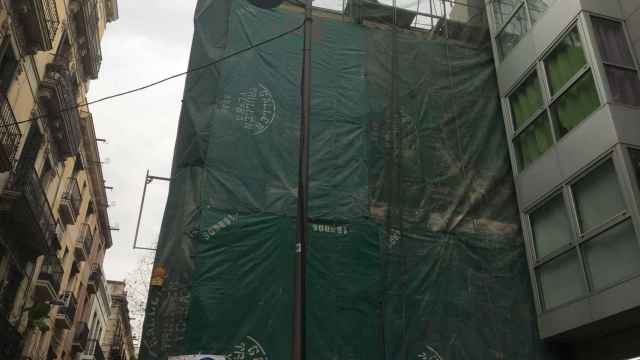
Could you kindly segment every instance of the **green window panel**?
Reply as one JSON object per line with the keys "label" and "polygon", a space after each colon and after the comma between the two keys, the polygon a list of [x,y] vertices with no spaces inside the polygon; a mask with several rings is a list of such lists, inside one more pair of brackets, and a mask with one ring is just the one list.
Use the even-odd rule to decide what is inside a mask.
{"label": "green window panel", "polygon": [[572,250],[542,265],[538,270],[538,277],[543,300],[544,308],[547,309],[553,308],[583,296],[587,294],[587,289],[585,285],[582,270],[576,250]]}
{"label": "green window panel", "polygon": [[586,61],[580,36],[577,28],[575,28],[565,36],[548,56],[544,60],[546,70],[552,95],[556,94],[576,73],[586,65]]}
{"label": "green window panel", "polygon": [[492,4],[493,11],[496,24],[496,29],[500,29],[506,22],[513,13],[515,9],[523,3],[523,0],[494,0]]}
{"label": "green window panel", "polygon": [[603,224],[608,220],[624,211],[626,208],[612,160],[608,160],[585,176],[572,187],[582,234],[598,226]]}
{"label": "green window panel", "polygon": [[526,10],[524,6],[521,6],[516,12],[513,17],[498,36],[496,40],[501,58],[503,58],[518,44],[520,40],[528,30],[528,20],[526,16]]}
{"label": "green window panel", "polygon": [[572,231],[569,219],[563,199],[562,194],[558,194],[530,215],[531,224],[532,228],[537,259],[543,258],[553,252],[571,243],[572,237]]}
{"label": "green window panel", "polygon": [[533,72],[527,79],[509,98],[514,125],[515,130],[520,128],[528,119],[544,105],[537,72]]}
{"label": "green window panel", "polygon": [[592,73],[589,71],[578,80],[563,94],[557,99],[551,107],[552,115],[558,131],[558,136],[562,137],[583,120],[590,115],[600,106],[600,102]]}
{"label": "green window panel", "polygon": [[544,14],[550,6],[554,4],[557,0],[527,0],[529,11],[532,21],[532,23],[536,23]]}
{"label": "green window panel", "polygon": [[636,235],[631,220],[627,220],[615,226],[600,234],[583,245],[583,253],[592,286],[594,290],[599,290],[604,288],[640,272],[640,249]]}
{"label": "green window panel", "polygon": [[553,138],[547,114],[545,112],[530,125],[513,141],[518,155],[518,164],[519,170],[522,170],[532,162],[542,155],[547,149],[553,145]]}

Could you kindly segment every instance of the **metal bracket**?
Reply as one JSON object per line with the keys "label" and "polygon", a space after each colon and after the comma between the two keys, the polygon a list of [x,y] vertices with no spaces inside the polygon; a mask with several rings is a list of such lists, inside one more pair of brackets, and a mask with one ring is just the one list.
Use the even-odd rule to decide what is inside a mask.
{"label": "metal bracket", "polygon": [[138,239],[140,223],[146,195],[147,185],[153,182],[153,180],[171,181],[171,178],[155,176],[150,175],[148,169],[145,178],[145,182],[138,216],[135,234],[133,246],[133,249],[156,251],[156,248],[142,247],[137,246],[137,239]]}

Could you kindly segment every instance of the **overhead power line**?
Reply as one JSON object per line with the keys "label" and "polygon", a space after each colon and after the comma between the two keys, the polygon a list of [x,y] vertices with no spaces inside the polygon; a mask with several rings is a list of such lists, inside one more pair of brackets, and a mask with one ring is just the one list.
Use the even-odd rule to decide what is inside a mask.
{"label": "overhead power line", "polygon": [[[203,70],[226,60],[266,44],[284,37],[299,30],[304,27],[304,22],[299,25],[291,29],[242,49],[231,53],[208,63],[189,69],[186,71],[169,76],[145,85],[129,90],[100,98],[96,100],[90,101],[70,107],[62,109],[57,112],[49,114],[37,116],[26,120],[18,121],[15,123],[20,124],[35,121],[52,115],[56,115],[82,107],[102,102],[134,93],[145,90],[173,79]],[[10,125],[2,125],[1,128]]]}

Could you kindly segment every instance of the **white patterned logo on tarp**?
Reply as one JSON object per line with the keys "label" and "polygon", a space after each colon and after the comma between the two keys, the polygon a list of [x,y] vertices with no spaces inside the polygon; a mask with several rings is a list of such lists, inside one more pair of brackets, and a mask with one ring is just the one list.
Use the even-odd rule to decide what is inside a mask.
{"label": "white patterned logo on tarp", "polygon": [[425,350],[417,354],[417,360],[444,360],[442,356],[432,347],[426,344],[425,349]]}
{"label": "white patterned logo on tarp", "polygon": [[229,214],[224,217],[224,218],[208,228],[207,232],[209,236],[213,236],[221,230],[225,228],[238,222],[239,220],[239,215],[237,214]]}
{"label": "white patterned logo on tarp", "polygon": [[235,349],[226,355],[226,360],[267,360],[269,359],[264,349],[258,341],[254,338],[250,336],[246,336],[246,338],[237,345],[233,347]]}
{"label": "white patterned logo on tarp", "polygon": [[217,355],[180,355],[182,356],[177,356],[169,357],[168,360],[225,360],[225,356]]}
{"label": "white patterned logo on tarp", "polygon": [[256,86],[251,87],[240,92],[238,96],[225,95],[215,103],[219,111],[230,113],[235,121],[239,123],[241,127],[248,131],[253,135],[259,135],[268,129],[275,119],[277,108],[275,100],[270,89],[261,83],[257,83]]}

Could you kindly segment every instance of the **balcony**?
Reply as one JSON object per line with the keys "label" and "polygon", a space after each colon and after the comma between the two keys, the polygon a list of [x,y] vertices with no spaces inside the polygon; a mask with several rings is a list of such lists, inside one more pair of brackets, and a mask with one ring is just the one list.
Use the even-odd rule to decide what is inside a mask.
{"label": "balcony", "polygon": [[51,301],[57,298],[57,294],[60,288],[61,281],[63,274],[63,269],[59,259],[54,253],[45,257],[44,261],[37,280],[35,289],[34,298],[35,302],[44,302]]}
{"label": "balcony", "polygon": [[19,359],[22,348],[23,339],[16,329],[6,318],[6,314],[0,312],[0,359]]}
{"label": "balcony", "polygon": [[4,172],[9,170],[12,168],[20,141],[21,136],[21,132],[16,121],[12,108],[4,94],[0,94],[0,172]]}
{"label": "balcony", "polygon": [[55,0],[11,0],[10,5],[14,14],[13,19],[15,20],[13,23],[17,42],[23,53],[27,55],[32,55],[39,51],[47,51],[52,49],[53,45],[53,41],[59,24],[59,20]]}
{"label": "balcony", "polygon": [[56,222],[38,176],[32,167],[27,167],[11,175],[12,176],[6,190],[0,195],[0,218],[12,240],[17,245],[22,259],[34,259],[38,256],[49,253],[54,249],[59,248],[59,241],[56,229]]}
{"label": "balcony", "polygon": [[102,281],[102,272],[100,267],[99,264],[93,264],[92,269],[87,285],[87,292],[91,294],[95,294],[97,292],[100,285]]}
{"label": "balcony", "polygon": [[74,224],[78,217],[82,198],[81,197],[80,189],[77,180],[74,178],[69,178],[66,186],[65,191],[62,196],[59,211],[60,217],[63,223],[67,225]]}
{"label": "balcony", "polygon": [[96,0],[74,0],[71,4],[71,9],[78,9],[75,13],[75,27],[76,41],[82,62],[84,72],[89,79],[97,79],[102,59],[100,44],[98,23],[99,21]]}
{"label": "balcony", "polygon": [[79,235],[76,241],[75,246],[75,252],[76,258],[80,261],[85,261],[90,257],[91,251],[93,244],[93,237],[91,229],[88,224],[83,224]]}
{"label": "balcony", "polygon": [[83,352],[88,349],[89,341],[88,343],[89,329],[86,322],[81,322],[76,325],[75,333],[73,338],[72,351],[75,353],[79,353]]}
{"label": "balcony", "polygon": [[90,339],[87,348],[85,352],[81,357],[80,359],[83,360],[105,360],[105,358],[99,342],[97,339]]}
{"label": "balcony", "polygon": [[61,296],[60,300],[65,304],[59,306],[58,312],[55,319],[55,323],[56,327],[64,329],[69,329],[72,327],[77,305],[76,299],[73,293],[69,291],[67,291]]}
{"label": "balcony", "polygon": [[44,111],[47,118],[45,122],[47,124],[57,148],[58,152],[63,159],[77,155],[79,151],[81,136],[81,129],[79,113],[76,107],[77,103],[73,90],[75,86],[68,70],[64,64],[52,63],[47,65],[47,74],[41,83],[41,87],[39,91],[39,97]]}

